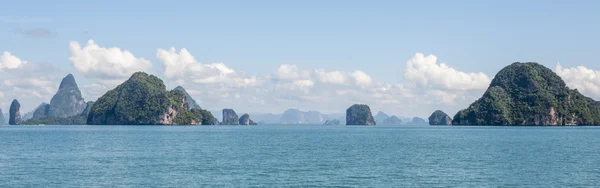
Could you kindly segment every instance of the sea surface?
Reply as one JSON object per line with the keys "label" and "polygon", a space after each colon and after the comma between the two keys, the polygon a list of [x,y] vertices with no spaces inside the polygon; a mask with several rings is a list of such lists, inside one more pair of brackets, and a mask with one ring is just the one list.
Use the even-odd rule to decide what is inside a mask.
{"label": "sea surface", "polygon": [[349,126],[303,126],[268,126],[27,126],[0,126],[0,187],[328,187],[568,187],[600,187],[600,128],[592,127],[433,127],[379,126],[371,127]]}

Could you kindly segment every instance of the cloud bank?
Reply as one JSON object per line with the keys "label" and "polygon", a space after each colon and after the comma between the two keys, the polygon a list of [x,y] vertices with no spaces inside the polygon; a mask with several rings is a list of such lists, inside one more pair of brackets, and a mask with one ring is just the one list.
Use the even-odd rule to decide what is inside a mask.
{"label": "cloud bank", "polygon": [[583,66],[580,66],[568,68],[563,68],[559,62],[555,67],[555,72],[564,80],[568,87],[577,89],[583,94],[591,97],[597,100],[600,99],[600,71],[596,70],[593,70]]}
{"label": "cloud bank", "polygon": [[[224,108],[233,108],[243,112],[280,112],[288,108],[295,108],[328,112],[342,112],[349,106],[355,103],[363,103],[371,105],[374,111],[381,110],[404,115],[424,115],[442,105],[452,110],[458,110],[478,98],[490,82],[490,78],[483,73],[469,73],[459,71],[445,64],[438,64],[436,56],[418,53],[406,62],[404,76],[406,82],[390,83],[373,80],[369,73],[361,70],[346,71],[338,70],[327,70],[319,68],[305,68],[292,64],[282,64],[275,68],[271,74],[263,75],[250,75],[219,62],[201,63],[193,53],[184,48],[177,49],[173,47],[166,49],[158,48],[155,55],[158,65],[162,65],[162,73],[156,76],[162,77],[169,88],[183,86],[203,108],[218,110]],[[111,89],[134,72],[147,70],[153,65],[150,61],[134,55],[130,52],[116,47],[109,48],[101,47],[91,40],[83,47],[76,42],[70,42],[71,55],[69,59],[76,70],[87,78],[97,81],[81,87],[88,100],[94,100],[104,92]],[[402,63],[398,63],[398,71],[401,72]]]}
{"label": "cloud bank", "polygon": [[136,57],[130,52],[126,50],[122,50],[117,47],[113,47],[109,48],[101,47],[92,40],[89,40],[83,48],[78,42],[74,41],[70,42],[69,46],[71,55],[68,59],[78,71],[87,77],[103,79],[120,79],[125,78],[138,71],[147,71],[152,66],[151,62],[143,58]]}
{"label": "cloud bank", "polygon": [[57,79],[54,68],[48,64],[36,63],[31,63],[26,61],[7,51],[4,51],[0,57],[0,85],[0,108],[7,114],[9,106],[13,99],[18,99],[25,110],[33,108],[43,101],[49,101],[50,97],[54,94],[57,89],[59,83],[52,82]]}
{"label": "cloud bank", "polygon": [[491,81],[487,75],[481,72],[477,73],[469,73],[458,71],[451,67],[443,63],[437,64],[437,56],[431,55],[426,56],[421,53],[417,53],[407,62],[405,76],[408,80],[413,82],[420,86],[434,89],[457,90],[462,90],[466,91],[473,90],[479,90],[486,89]]}
{"label": "cloud bank", "polygon": [[0,55],[0,71],[6,70],[9,69],[15,69],[20,67],[27,63],[26,61],[23,61],[19,58],[11,54],[10,52],[4,51],[2,55],[1,57]]}

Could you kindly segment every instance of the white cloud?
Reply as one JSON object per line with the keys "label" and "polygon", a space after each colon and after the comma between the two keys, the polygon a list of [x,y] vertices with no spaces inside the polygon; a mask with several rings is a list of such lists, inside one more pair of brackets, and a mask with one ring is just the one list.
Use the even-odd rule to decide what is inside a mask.
{"label": "white cloud", "polygon": [[349,75],[354,78],[357,85],[362,86],[367,86],[371,84],[372,82],[372,78],[368,75],[365,73],[361,71],[356,71],[349,73]]}
{"label": "white cloud", "polygon": [[2,55],[1,57],[0,55],[0,71],[4,70],[5,69],[13,69],[18,68],[23,65],[27,63],[26,61],[23,61],[19,58],[11,54],[10,52],[4,51]]}
{"label": "white cloud", "polygon": [[56,73],[53,67],[47,64],[43,64],[29,63],[10,53],[5,51],[0,58],[0,90],[2,93],[0,96],[0,108],[6,111],[13,99],[17,99],[22,105],[23,113],[27,112],[35,107],[43,101],[48,101],[55,92],[60,82],[60,78],[56,76]]}
{"label": "white cloud", "polygon": [[274,86],[278,89],[281,90],[298,91],[296,90],[302,91],[307,94],[309,90],[308,89],[313,87],[314,86],[314,82],[311,80],[294,80],[296,81],[288,82],[284,82],[278,83]]}
{"label": "white cloud", "polygon": [[433,55],[424,56],[422,53],[417,53],[413,58],[408,61],[406,67],[405,78],[410,81],[413,82],[422,87],[429,88],[451,90],[462,90],[466,91],[471,90],[481,90],[486,89],[491,81],[489,77],[485,74],[480,72],[478,73],[467,73],[458,71],[450,67],[443,63],[439,64],[437,62],[437,58]]}
{"label": "white cloud", "polygon": [[204,64],[200,63],[183,47],[178,54],[175,48],[170,48],[169,50],[159,49],[157,50],[156,57],[164,64],[164,76],[172,81],[184,84],[189,81],[192,84],[213,84],[237,87],[250,87],[258,84],[261,82],[255,77],[248,77],[238,74],[232,69],[221,63]]}
{"label": "white cloud", "polygon": [[295,65],[287,64],[283,64],[281,65],[280,65],[276,72],[276,74],[277,78],[282,79],[296,79],[300,77],[298,67]]}
{"label": "white cloud", "polygon": [[312,87],[314,85],[313,81],[309,80],[298,80],[294,81],[294,84],[299,87]]}
{"label": "white cloud", "polygon": [[596,100],[600,99],[600,71],[596,70],[593,70],[583,66],[580,66],[568,68],[563,68],[559,62],[556,66],[555,72],[564,80],[568,87],[574,89],[578,89],[582,94],[587,95],[596,99]]}
{"label": "white cloud", "polygon": [[452,93],[444,91],[438,90],[430,90],[432,91],[428,91],[426,95],[431,97],[434,100],[430,102],[437,103],[439,103],[447,105],[453,104],[455,103],[455,99],[459,96],[458,95],[457,93]]}
{"label": "white cloud", "polygon": [[345,83],[347,79],[345,74],[340,71],[334,71],[328,72],[322,69],[316,69],[318,70],[314,70],[315,75],[317,80],[322,83],[335,84],[343,84]]}
{"label": "white cloud", "polygon": [[208,64],[202,64],[197,61],[185,48],[182,48],[178,54],[175,48],[170,48],[169,50],[159,49],[157,51],[156,56],[159,60],[163,62],[165,70],[164,74],[168,78],[178,77],[183,76],[188,76],[185,74],[196,74],[201,73],[213,75],[225,75],[229,74],[234,73],[234,70],[229,68],[222,63]]}
{"label": "white cloud", "polygon": [[87,84],[79,87],[82,93],[83,98],[87,101],[94,101],[98,98],[104,94],[109,90],[113,88],[108,86],[117,85],[121,83],[90,83],[92,84]]}
{"label": "white cloud", "polygon": [[[263,81],[262,85],[252,88],[235,88],[227,87],[210,90],[197,98],[215,98],[220,100],[205,100],[207,108],[218,108],[237,106],[242,112],[244,108],[256,111],[264,111],[275,112],[282,111],[286,108],[313,109],[326,112],[339,112],[344,110],[349,106],[355,103],[363,103],[371,105],[373,109],[383,110],[392,114],[405,115],[416,115],[425,116],[437,109],[445,110],[450,114],[467,106],[482,94],[483,89],[477,90],[462,90],[454,88],[450,89],[445,87],[432,87],[435,82],[429,81],[427,85],[422,85],[411,82],[402,83],[395,83],[375,82],[372,77],[360,70],[347,72],[338,70],[310,69],[302,69],[295,65],[289,64],[283,64],[274,70],[273,76],[257,77]],[[469,73],[463,73],[443,65],[438,65],[442,71],[451,70],[449,76],[472,75]],[[234,92],[245,93],[239,100],[232,97],[212,97],[209,95],[222,95],[227,92],[232,96]],[[248,101],[261,101],[261,104],[243,106],[237,105]],[[450,86],[460,86],[469,85],[465,82],[460,82]],[[484,75],[485,85],[489,84],[489,78]],[[440,76],[448,76],[443,74]]]}
{"label": "white cloud", "polygon": [[76,69],[87,77],[106,79],[121,79],[126,78],[138,71],[146,71],[152,66],[151,62],[143,58],[136,57],[130,52],[116,47],[108,48],[101,47],[92,40],[89,40],[85,46],[81,47],[79,43],[75,41],[71,41],[69,46],[71,55],[69,59]]}

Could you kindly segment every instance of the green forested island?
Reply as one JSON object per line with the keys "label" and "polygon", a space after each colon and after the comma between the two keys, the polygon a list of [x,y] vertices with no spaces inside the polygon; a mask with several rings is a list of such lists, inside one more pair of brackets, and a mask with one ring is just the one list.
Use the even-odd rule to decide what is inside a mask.
{"label": "green forested island", "polygon": [[186,100],[188,95],[181,90],[177,89],[171,91],[167,91],[163,81],[156,76],[141,72],[136,72],[129,79],[114,89],[109,91],[98,99],[92,107],[87,118],[87,124],[94,125],[182,125],[209,124],[214,122],[214,117],[208,111],[195,108],[190,109]]}
{"label": "green forested island", "polygon": [[428,118],[429,122],[429,125],[452,125],[452,118],[449,116],[444,112],[440,110],[437,110],[432,113],[432,115]]}
{"label": "green forested island", "polygon": [[473,103],[466,109],[459,111],[454,117],[452,121],[452,125],[600,125],[600,103],[590,98],[580,94],[578,90],[573,90],[568,88],[563,80],[552,70],[537,63],[520,63],[516,62],[502,69],[495,77],[492,81],[489,87],[482,97]]}

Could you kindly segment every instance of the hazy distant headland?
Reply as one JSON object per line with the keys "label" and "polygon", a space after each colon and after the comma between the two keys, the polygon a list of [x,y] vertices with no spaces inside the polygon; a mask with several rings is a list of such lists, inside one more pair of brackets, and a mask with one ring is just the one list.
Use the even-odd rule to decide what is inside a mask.
{"label": "hazy distant headland", "polygon": [[[220,112],[211,112],[201,108],[183,87],[179,86],[172,90],[167,90],[162,80],[155,76],[142,72],[134,73],[129,79],[103,95],[95,102],[84,100],[73,75],[69,74],[60,82],[58,91],[49,103],[41,103],[33,112],[23,113],[18,98],[12,101],[7,119],[0,109],[0,122],[7,122],[12,125],[86,125],[221,125],[291,124],[358,125],[506,125],[600,125],[600,102],[594,100],[581,94],[578,90],[569,89],[561,78],[551,70],[537,63],[522,63],[516,62],[499,71],[482,97],[474,102],[465,109],[458,112],[453,118],[444,112],[439,110],[432,113],[428,121],[417,117],[411,118],[392,116],[380,111],[374,116],[367,104],[356,104],[349,107],[344,114],[323,114],[317,111],[302,111],[291,108],[280,114],[251,114],[245,113],[240,116],[232,109],[224,109]],[[214,114],[223,115],[215,118]]]}

